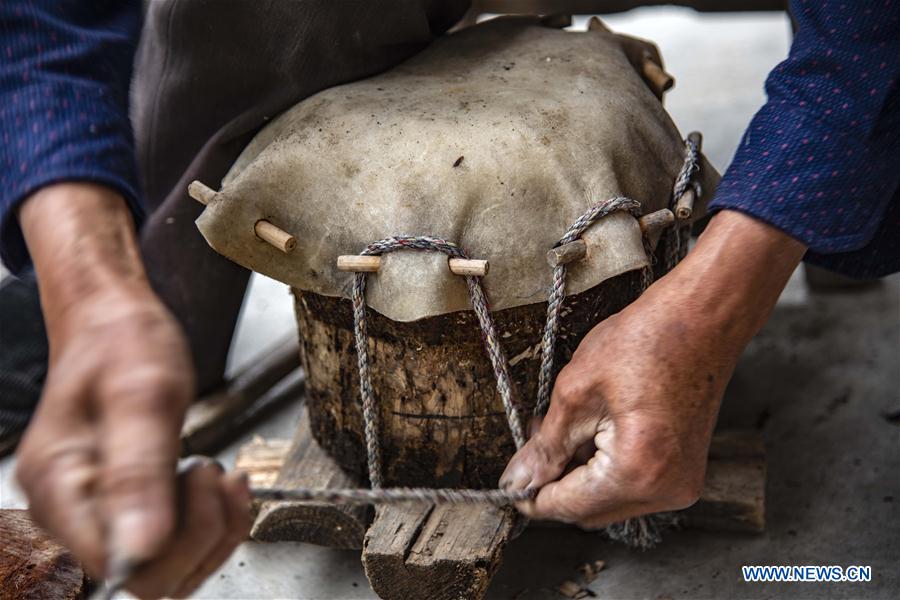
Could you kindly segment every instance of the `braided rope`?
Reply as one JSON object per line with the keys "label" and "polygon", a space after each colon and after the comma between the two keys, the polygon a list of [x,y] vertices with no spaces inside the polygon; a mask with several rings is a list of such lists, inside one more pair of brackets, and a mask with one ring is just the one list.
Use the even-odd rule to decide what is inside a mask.
{"label": "braided rope", "polygon": [[412,502],[423,503],[455,503],[472,504],[485,503],[498,506],[533,499],[537,492],[535,488],[510,492],[498,489],[492,490],[475,490],[448,488],[425,488],[393,487],[376,489],[357,488],[337,489],[317,489],[301,488],[293,489],[271,488],[254,488],[254,495],[259,499],[276,500],[318,501],[339,504],[371,504]]}
{"label": "braided rope", "polygon": [[699,146],[690,139],[684,140],[685,150],[685,155],[682,166],[676,178],[673,188],[673,206],[687,190],[692,184],[692,180],[693,174],[699,170]]}
{"label": "braided rope", "polygon": [[[702,189],[699,182],[692,181],[694,174],[700,170],[699,149],[698,145],[689,138],[684,140],[685,153],[683,163],[674,183],[672,197],[670,206],[673,210],[679,200],[689,188],[693,187],[697,198],[701,197]],[[674,227],[673,231],[666,234],[665,248],[667,267],[671,268],[685,257],[690,235],[690,223]]]}
{"label": "braided rope", "polygon": [[[378,437],[379,417],[372,389],[369,367],[367,340],[367,325],[365,303],[366,273],[356,272],[352,293],[354,317],[354,331],[360,378],[360,389],[364,418],[369,478],[373,488],[381,488],[383,484],[381,468],[380,445]],[[506,413],[508,424],[517,448],[521,448],[525,442],[524,429],[513,396],[507,362],[500,343],[479,277],[465,276],[471,302],[482,330],[485,346],[493,368],[498,390]],[[368,245],[361,255],[380,255],[398,250],[409,249],[441,252],[453,258],[469,258],[457,245],[442,239],[425,236],[387,237]]]}
{"label": "braided rope", "polygon": [[[380,419],[372,387],[368,351],[368,334],[365,297],[367,273],[357,271],[354,275],[352,294],[354,331],[367,452],[367,466],[372,489],[253,488],[252,494],[260,499],[318,501],[340,504],[387,504],[409,502],[486,504],[503,505],[533,499],[539,491],[534,488],[512,491],[498,489],[486,490],[433,488],[383,487],[379,433]],[[520,449],[525,443],[524,430],[514,396],[507,363],[479,276],[468,275],[466,281],[471,303],[482,331],[485,348],[491,362],[497,386],[515,445]],[[555,266],[548,301],[547,318],[542,339],[541,362],[535,414],[543,414],[549,406],[554,354],[556,346],[560,312],[565,297],[566,265]],[[429,236],[395,236],[373,242],[362,251],[360,255],[380,255],[399,250],[415,250],[440,252],[452,258],[468,258],[467,254],[453,242]],[[573,223],[554,247],[574,242],[596,221],[614,212],[622,210],[638,216],[641,204],[626,197],[615,197],[593,205]],[[637,536],[631,543],[641,546],[653,545],[659,535],[653,521],[640,517],[608,528],[609,535],[614,538]],[[685,140],[685,161],[673,186],[673,205],[692,184],[700,194],[699,184],[691,182],[692,176],[699,168],[699,150],[693,142]],[[641,275],[642,291],[652,283],[652,269],[648,266]],[[652,261],[648,241],[644,240],[645,250]]]}
{"label": "braided rope", "polygon": [[[541,359],[537,397],[537,401],[534,410],[535,415],[543,415],[549,406],[553,373],[553,363],[559,326],[559,314],[565,295],[567,265],[562,264],[555,267],[548,301],[547,316],[542,340]],[[563,236],[553,247],[558,247],[576,240],[597,220],[619,210],[626,210],[637,216],[640,206],[639,202],[623,197],[615,197],[593,206],[574,222]]]}

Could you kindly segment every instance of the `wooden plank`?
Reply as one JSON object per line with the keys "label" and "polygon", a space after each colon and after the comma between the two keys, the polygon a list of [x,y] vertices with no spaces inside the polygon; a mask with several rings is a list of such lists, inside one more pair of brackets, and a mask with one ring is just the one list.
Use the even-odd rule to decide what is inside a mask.
{"label": "wooden plank", "polygon": [[516,516],[512,509],[487,506],[450,505],[434,506],[382,506],[367,535],[363,553],[363,564],[372,589],[382,598],[475,599],[482,597],[501,562],[504,549],[512,531]]}
{"label": "wooden plank", "polygon": [[[439,507],[393,506],[380,508],[367,536],[363,552],[363,563],[372,588],[382,598],[427,598],[431,599],[482,598],[500,562],[515,519],[512,509],[474,506],[448,505]],[[705,486],[699,503],[684,513],[685,523],[697,527],[717,530],[760,531],[764,528],[765,457],[761,436],[755,432],[728,432],[715,435],[711,447]]]}
{"label": "wooden plank", "polygon": [[731,430],[727,431],[715,432],[712,438],[709,453],[710,460],[715,460],[745,458],[752,458],[765,459],[765,447],[763,439],[760,433],[754,430]]}
{"label": "wooden plank", "polygon": [[260,359],[253,362],[225,385],[223,390],[209,395],[196,401],[188,410],[181,434],[183,456],[194,454],[212,454],[230,441],[250,424],[272,408],[286,401],[299,398],[304,383],[302,371],[298,369],[300,360],[298,343],[295,336],[290,336],[278,343]]}
{"label": "wooden plank", "polygon": [[[372,510],[367,506],[344,506],[322,502],[300,501],[266,501],[261,504],[251,532],[251,538],[260,541],[298,541],[336,548],[360,549],[371,518]],[[322,450],[312,436],[307,412],[304,408],[301,416],[297,432],[274,481],[274,486],[286,488],[301,487],[326,488],[357,487],[361,483],[340,469],[333,459]],[[265,477],[262,469],[256,469],[254,476],[259,479]]]}
{"label": "wooden plank", "polygon": [[[279,471],[284,462],[291,447],[291,440],[273,439],[267,440],[256,435],[253,440],[240,448],[235,461],[235,469],[247,473],[250,487],[272,487],[277,479]],[[252,503],[252,515],[255,520],[264,501],[253,498]]]}
{"label": "wooden plank", "polygon": [[682,513],[685,526],[717,531],[763,532],[765,525],[765,506],[766,460],[764,444],[761,436],[758,432],[724,432],[715,434],[710,449],[710,455],[704,487],[699,502]]}
{"label": "wooden plank", "polygon": [[0,546],[0,598],[48,598],[68,600],[84,597],[89,587],[89,582],[79,563],[67,550],[34,524],[25,510],[0,510],[0,539],[4,540]]}
{"label": "wooden plank", "polygon": [[291,440],[279,439],[265,439],[256,435],[253,440],[240,448],[235,461],[235,469],[247,473],[251,487],[272,487],[275,483],[279,472],[286,459],[291,446]]}
{"label": "wooden plank", "polygon": [[[683,513],[685,525],[709,530],[760,532],[765,528],[765,498],[766,462],[764,445],[761,436],[755,431],[716,432],[712,441],[705,485],[698,503]],[[251,474],[251,483],[262,487],[273,485],[289,448],[289,440],[264,440],[260,438],[244,446],[238,456],[236,467]]]}
{"label": "wooden plank", "polygon": [[[373,590],[382,598],[481,598],[500,564],[505,546],[512,533],[516,517],[513,510],[486,506],[447,505],[441,506],[412,504],[380,507],[363,541],[363,564]],[[711,446],[705,487],[698,504],[682,513],[687,526],[719,531],[760,532],[765,526],[765,451],[761,436],[752,432],[722,432],[715,434]],[[241,449],[236,466],[249,472],[255,486],[282,485],[294,481],[294,485],[331,486],[355,485],[324,453],[311,438],[304,412],[303,427],[289,450],[286,440],[255,440]],[[334,534],[323,542],[307,531],[312,517],[301,513],[298,527],[277,524],[278,535],[261,539],[304,541],[335,546]],[[318,510],[331,509],[332,514],[314,517],[331,526],[344,516],[346,508],[319,505]],[[356,518],[349,527],[357,532],[361,521]],[[293,469],[284,464],[288,454],[292,454]],[[307,451],[314,455],[307,470]],[[273,517],[261,515],[256,524]],[[303,511],[302,507],[291,507],[289,511]],[[338,547],[360,547],[352,543]],[[281,478],[286,471],[294,477]]]}

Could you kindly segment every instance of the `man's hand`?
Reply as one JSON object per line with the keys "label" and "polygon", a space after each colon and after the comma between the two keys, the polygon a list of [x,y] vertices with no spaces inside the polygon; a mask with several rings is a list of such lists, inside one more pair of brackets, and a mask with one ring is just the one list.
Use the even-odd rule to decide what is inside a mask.
{"label": "man's hand", "polygon": [[601,323],[587,335],[557,379],[548,412],[527,444],[513,457],[501,479],[501,486],[508,489],[541,488],[535,500],[518,506],[527,516],[573,522],[585,528],[596,528],[642,514],[686,508],[698,499],[703,485],[709,445],[721,399],[741,351],[766,320],[779,295],[806,248],[779,231],[740,213],[725,211],[714,218],[689,257],[627,308]]}
{"label": "man's hand", "polygon": [[50,369],[40,404],[18,452],[18,476],[35,520],[64,542],[94,575],[103,575],[112,550],[121,558],[144,564],[127,588],[143,597],[188,594],[230,554],[249,529],[249,494],[245,480],[223,474],[220,467],[209,464],[190,470],[177,486],[175,474],[182,420],[194,393],[193,370],[185,342],[177,324],[148,287],[137,251],[131,219],[123,200],[107,188],[86,184],[61,184],[43,189],[27,200],[20,211],[20,221],[36,267],[50,344]]}

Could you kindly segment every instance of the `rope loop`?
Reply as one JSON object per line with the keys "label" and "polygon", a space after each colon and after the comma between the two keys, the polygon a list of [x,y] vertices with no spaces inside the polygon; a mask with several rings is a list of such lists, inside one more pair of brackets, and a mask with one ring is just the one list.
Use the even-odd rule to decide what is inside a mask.
{"label": "rope loop", "polygon": [[[692,181],[694,174],[700,170],[700,150],[698,145],[690,136],[684,140],[685,153],[683,163],[674,183],[670,207],[674,209],[676,204],[689,188],[693,188],[697,199],[701,198],[702,188],[699,182]],[[672,234],[667,236],[666,248],[668,264],[670,268],[683,259],[686,254],[690,227],[690,223],[676,227]]]}
{"label": "rope loop", "polygon": [[[553,365],[559,325],[559,315],[565,295],[567,264],[560,264],[554,268],[548,300],[547,316],[542,340],[541,357],[537,397],[534,412],[535,416],[543,415],[549,407],[551,392],[551,381],[553,377]],[[636,217],[639,213],[640,205],[637,201],[624,197],[615,197],[593,205],[574,222],[554,247],[570,243],[580,238],[587,229],[598,220],[616,211],[627,211]]]}
{"label": "rope loop", "polygon": [[[673,187],[672,206],[679,200],[691,185],[691,181],[694,173],[698,172],[700,168],[699,153],[699,147],[692,139],[688,138],[684,140],[685,150],[685,155],[683,163]],[[700,190],[699,183],[694,183],[695,191],[699,198]]]}
{"label": "rope loop", "polygon": [[[383,484],[379,435],[379,416],[372,388],[368,353],[365,296],[367,273],[357,272],[354,278],[352,296],[354,319],[354,332],[360,379],[360,390],[363,409],[369,478],[373,488],[381,488]],[[478,276],[466,275],[466,281],[471,303],[480,325],[486,350],[491,362],[498,389],[506,414],[508,424],[517,448],[521,448],[525,442],[524,428],[514,399],[507,361],[498,337],[486,296]],[[441,252],[453,258],[468,258],[467,254],[455,244],[439,238],[424,236],[394,236],[371,243],[363,250],[362,255],[380,255],[399,250],[416,250]]]}

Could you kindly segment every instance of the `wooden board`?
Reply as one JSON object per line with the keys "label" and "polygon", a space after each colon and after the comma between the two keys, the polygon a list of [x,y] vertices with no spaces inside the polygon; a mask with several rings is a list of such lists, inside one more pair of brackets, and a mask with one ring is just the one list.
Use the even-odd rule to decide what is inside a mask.
{"label": "wooden board", "polygon": [[247,473],[249,481],[251,487],[272,487],[277,479],[279,471],[284,463],[292,444],[291,440],[279,439],[266,439],[255,435],[253,440],[240,448],[235,461],[235,469]]}
{"label": "wooden board", "polygon": [[[757,432],[716,432],[711,445],[709,461],[704,489],[697,504],[682,513],[685,526],[711,530],[728,531],[762,532],[765,526],[765,498],[766,466],[765,449],[761,438]],[[274,484],[280,469],[285,460],[290,444],[287,440],[266,440],[259,438],[241,448],[237,460],[236,467],[250,475],[252,485],[264,487]]]}
{"label": "wooden board", "polygon": [[[380,507],[364,539],[362,560],[373,590],[384,598],[482,598],[502,559],[503,551],[515,527],[516,513],[512,510],[486,506],[444,505],[438,506],[410,504]],[[705,486],[698,503],[682,513],[684,525],[718,531],[761,532],[765,525],[765,485],[766,469],[764,445],[759,433],[751,432],[717,432],[711,445]],[[278,483],[291,449],[287,441],[258,439],[241,448],[236,467],[247,471],[255,485],[266,486]],[[325,482],[334,485],[353,485],[333,462],[322,462],[317,458],[312,462],[340,474]],[[301,531],[299,535],[289,527],[280,526],[279,539],[313,541],[307,532]],[[305,429],[298,437],[305,440],[310,435]],[[316,455],[323,451],[315,445]]]}
{"label": "wooden board", "polygon": [[0,510],[0,594],[0,598],[51,599],[65,600],[83,598],[88,590],[89,582],[77,560],[64,548],[33,523],[26,510]]}
{"label": "wooden board", "polygon": [[685,526],[717,531],[763,532],[765,526],[766,455],[763,440],[757,431],[744,432],[720,432],[714,435],[710,449],[708,468],[703,491],[697,504],[682,513]]}
{"label": "wooden board", "polygon": [[[408,506],[391,506],[379,508],[376,518],[366,537],[363,553],[363,563],[372,588],[381,598],[430,599],[482,598],[500,562],[516,518],[514,510],[490,507],[449,505],[436,507]],[[685,524],[715,530],[744,531],[761,531],[764,526],[765,459],[763,442],[756,432],[716,434],[711,446],[706,483],[699,502],[683,514]]]}
{"label": "wooden board", "polygon": [[[336,548],[360,549],[373,512],[369,506],[344,506],[321,502],[289,501],[267,501],[260,504],[250,537],[259,541],[298,541]],[[283,488],[302,487],[324,488],[357,487],[361,483],[347,474],[320,448],[312,436],[307,413],[304,408],[295,438],[285,453],[272,485]],[[255,442],[251,448],[245,447],[236,466],[239,470],[245,467],[253,456],[252,476],[258,481],[267,479],[259,465],[266,463],[271,468],[275,466],[274,456],[285,446],[279,444]]]}
{"label": "wooden board", "polygon": [[[253,440],[240,448],[235,461],[235,469],[247,473],[250,487],[267,488],[274,486],[278,476],[279,471],[285,460],[292,444],[291,440],[277,439],[267,440],[256,435]],[[252,502],[252,515],[255,520],[264,501],[254,498]]]}
{"label": "wooden board", "polygon": [[366,536],[362,559],[372,589],[382,598],[427,599],[433,600],[482,598],[500,563],[504,550],[517,518],[514,509],[487,506],[449,505],[435,506],[382,506]]}

